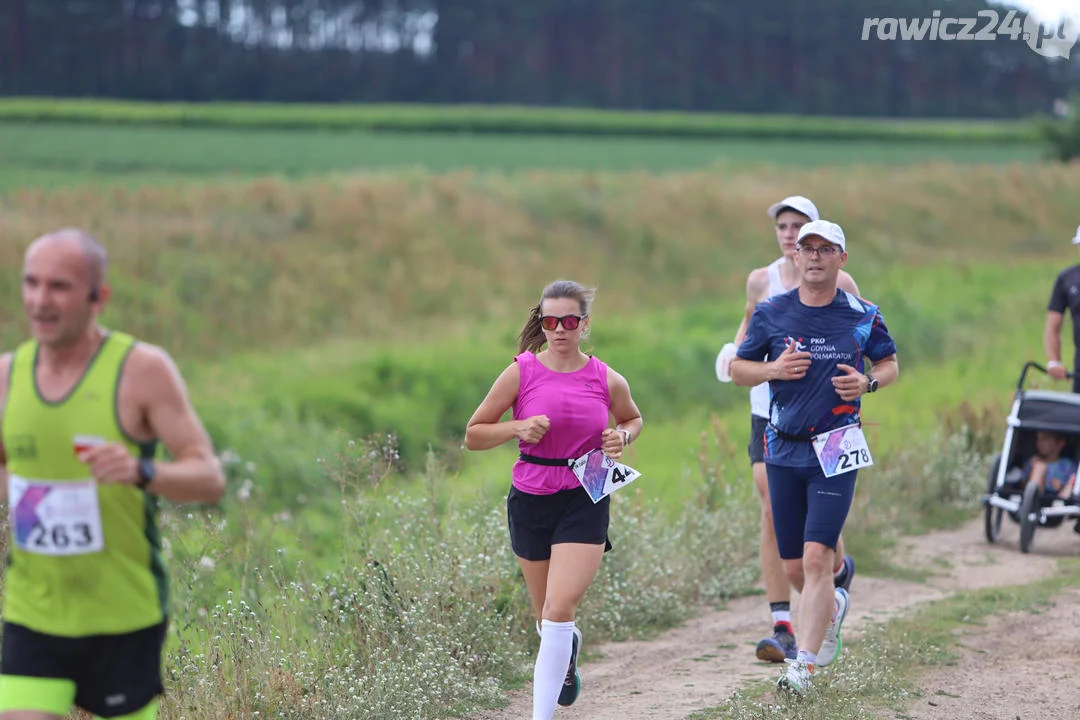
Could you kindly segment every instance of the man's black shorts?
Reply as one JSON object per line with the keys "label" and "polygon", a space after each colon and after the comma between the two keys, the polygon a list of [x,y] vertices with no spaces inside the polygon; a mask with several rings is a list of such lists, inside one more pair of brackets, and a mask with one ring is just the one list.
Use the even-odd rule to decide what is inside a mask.
{"label": "man's black shorts", "polygon": [[537,495],[523,492],[512,486],[507,498],[507,514],[512,547],[516,555],[529,561],[547,560],[551,557],[551,545],[561,543],[605,544],[605,553],[612,548],[607,535],[609,520],[610,495],[594,504],[584,488],[565,490],[548,495]]}
{"label": "man's black shorts", "polygon": [[768,419],[752,413],[751,434],[748,449],[751,464],[764,462],[764,436],[768,423]]}
{"label": "man's black shorts", "polygon": [[0,674],[72,680],[76,687],[75,704],[96,715],[106,718],[130,714],[144,707],[164,691],[161,675],[161,660],[168,620],[154,626],[122,635],[100,635],[81,638],[69,638],[39,633],[20,625],[4,622],[0,655]]}

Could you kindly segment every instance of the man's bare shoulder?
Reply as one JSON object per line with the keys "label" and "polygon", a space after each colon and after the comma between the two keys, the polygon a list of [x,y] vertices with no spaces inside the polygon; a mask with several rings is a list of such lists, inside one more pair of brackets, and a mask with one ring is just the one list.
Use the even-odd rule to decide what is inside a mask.
{"label": "man's bare shoulder", "polygon": [[762,267],[753,270],[748,274],[746,286],[747,296],[748,300],[755,302],[763,300],[768,287],[768,267]]}
{"label": "man's bare shoulder", "polygon": [[132,347],[125,365],[125,372],[129,378],[140,384],[144,382],[154,384],[171,379],[179,379],[180,373],[173,359],[165,349],[159,346],[139,340]]}
{"label": "man's bare shoulder", "polygon": [[11,352],[0,354],[0,398],[6,393],[7,386],[14,355],[15,354]]}
{"label": "man's bare shoulder", "polygon": [[837,281],[837,286],[841,289],[851,293],[858,297],[861,296],[859,289],[854,279],[850,274],[843,270],[840,270]]}
{"label": "man's bare shoulder", "polygon": [[10,373],[13,359],[13,353],[9,352],[0,355],[0,417],[2,417],[4,408],[6,404]]}

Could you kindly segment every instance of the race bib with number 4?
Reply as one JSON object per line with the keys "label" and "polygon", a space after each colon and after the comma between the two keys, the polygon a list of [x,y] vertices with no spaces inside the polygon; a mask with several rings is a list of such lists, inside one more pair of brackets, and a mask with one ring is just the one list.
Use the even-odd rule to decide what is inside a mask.
{"label": "race bib with number 4", "polygon": [[832,477],[844,473],[873,465],[873,461],[864,434],[859,425],[852,424],[813,437],[813,448],[826,477]]}
{"label": "race bib with number 4", "polygon": [[70,556],[101,552],[104,548],[104,536],[96,482],[92,479],[74,482],[54,482],[29,480],[12,475],[9,479],[9,502],[11,527],[16,546],[23,551],[46,556]]}
{"label": "race bib with number 4", "polygon": [[626,465],[621,464],[605,455],[601,449],[595,449],[575,461],[570,467],[595,504],[605,497],[622,488],[640,477],[640,472]]}

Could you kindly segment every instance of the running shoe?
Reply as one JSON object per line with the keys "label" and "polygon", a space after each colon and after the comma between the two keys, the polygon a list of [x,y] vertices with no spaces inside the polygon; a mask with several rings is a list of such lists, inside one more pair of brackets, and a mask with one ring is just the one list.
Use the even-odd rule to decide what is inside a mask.
{"label": "running shoe", "polygon": [[582,634],[576,626],[573,631],[572,652],[567,672],[558,701],[559,706],[571,706],[579,696],[581,688],[581,679],[578,670],[578,657],[581,645]]}
{"label": "running shoe", "polygon": [[795,659],[797,652],[796,639],[785,624],[775,624],[774,629],[774,634],[760,641],[756,647],[756,657],[760,660],[775,663],[781,663],[787,660]]}
{"label": "running shoe", "polygon": [[847,591],[841,587],[835,589],[835,598],[834,613],[817,656],[817,665],[823,667],[827,666],[833,662],[842,650],[842,642],[840,636],[841,627],[849,607],[849,597]]}
{"label": "running shoe", "polygon": [[790,659],[785,661],[788,665],[784,673],[777,682],[778,689],[788,691],[798,695],[808,692],[812,686],[812,677],[815,665]]}
{"label": "running shoe", "polygon": [[855,564],[853,558],[845,553],[842,562],[843,566],[846,570],[843,582],[838,584],[836,581],[836,577],[834,574],[834,585],[837,587],[843,587],[846,591],[850,592],[850,588],[855,572]]}

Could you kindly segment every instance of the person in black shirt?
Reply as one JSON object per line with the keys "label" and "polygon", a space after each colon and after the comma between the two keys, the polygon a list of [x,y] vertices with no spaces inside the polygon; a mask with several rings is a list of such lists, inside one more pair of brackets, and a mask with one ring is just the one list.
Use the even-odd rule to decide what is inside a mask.
{"label": "person in black shirt", "polygon": [[[1065,309],[1070,310],[1073,326],[1074,353],[1073,364],[1074,371],[1080,363],[1080,263],[1062,270],[1056,278],[1047,308],[1047,315],[1044,332],[1044,348],[1048,359],[1047,370],[1052,377],[1059,380],[1065,379],[1068,371],[1061,359],[1061,332]],[[1073,381],[1073,392],[1080,392],[1080,375],[1075,375]],[[1080,228],[1078,226],[1076,235],[1072,240],[1073,245],[1080,245]]]}

